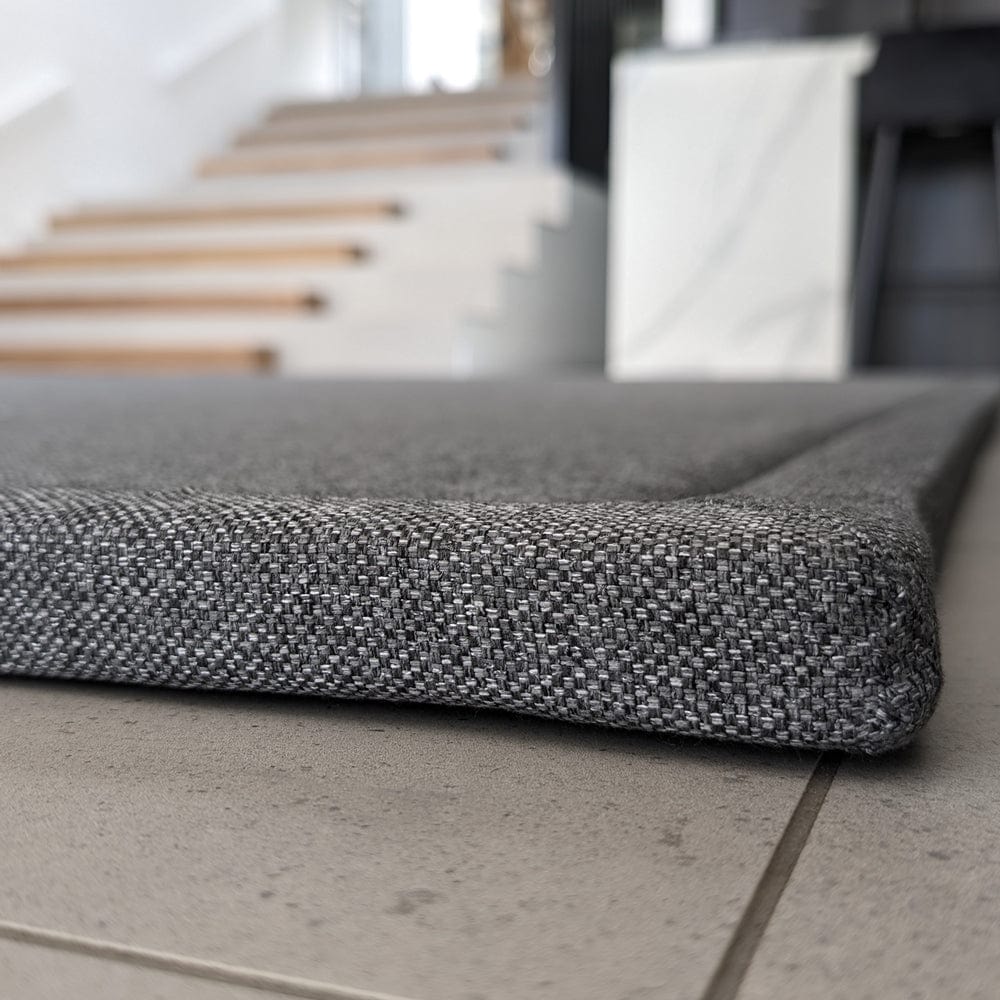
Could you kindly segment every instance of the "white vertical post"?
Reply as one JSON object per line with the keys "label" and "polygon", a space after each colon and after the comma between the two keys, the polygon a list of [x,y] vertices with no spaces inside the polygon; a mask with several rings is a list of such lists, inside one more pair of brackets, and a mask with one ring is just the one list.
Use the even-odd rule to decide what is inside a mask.
{"label": "white vertical post", "polygon": [[362,82],[364,91],[387,93],[401,92],[405,89],[407,40],[405,0],[365,0],[362,11]]}
{"label": "white vertical post", "polygon": [[332,23],[330,27],[333,36],[334,56],[333,74],[335,95],[346,97],[355,96],[362,88],[363,83],[362,12],[362,0],[334,0],[332,11]]}

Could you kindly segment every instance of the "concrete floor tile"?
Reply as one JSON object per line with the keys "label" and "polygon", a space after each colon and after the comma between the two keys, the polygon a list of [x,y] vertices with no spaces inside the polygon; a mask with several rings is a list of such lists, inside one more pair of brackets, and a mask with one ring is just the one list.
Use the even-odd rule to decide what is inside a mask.
{"label": "concrete floor tile", "polygon": [[939,710],[914,746],[888,759],[844,761],[739,995],[740,1000],[781,1000],[806,996],[849,1000],[912,1000],[961,997],[965,1000],[995,1000],[1000,979],[1000,648],[996,641],[998,610],[996,583],[1000,576],[1000,445],[994,443],[974,481],[954,532],[938,593],[946,682]]}
{"label": "concrete floor tile", "polygon": [[695,998],[702,992],[808,778],[816,757],[584,728],[493,713],[145,690],[38,681],[3,680],[0,694],[0,918],[204,959],[428,1000],[488,998]]}

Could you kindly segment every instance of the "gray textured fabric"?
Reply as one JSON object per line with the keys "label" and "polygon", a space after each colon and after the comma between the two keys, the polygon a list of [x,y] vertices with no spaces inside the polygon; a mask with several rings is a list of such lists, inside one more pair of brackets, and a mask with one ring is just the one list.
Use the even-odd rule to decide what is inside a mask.
{"label": "gray textured fabric", "polygon": [[845,386],[786,386],[616,385],[595,381],[538,384],[388,383],[214,379],[183,381],[139,379],[0,379],[0,487],[51,486],[128,490],[201,489],[217,492],[287,495],[526,501],[661,500],[722,490],[749,478],[837,429],[920,392],[926,383],[876,379]]}
{"label": "gray textured fabric", "polygon": [[933,709],[941,678],[931,587],[933,545],[994,406],[993,388],[976,382],[863,381],[837,386],[615,386],[602,383],[443,385],[211,380],[186,382],[6,379],[0,387],[0,672],[116,681],[472,704],[607,724],[777,744],[882,752],[908,740]]}

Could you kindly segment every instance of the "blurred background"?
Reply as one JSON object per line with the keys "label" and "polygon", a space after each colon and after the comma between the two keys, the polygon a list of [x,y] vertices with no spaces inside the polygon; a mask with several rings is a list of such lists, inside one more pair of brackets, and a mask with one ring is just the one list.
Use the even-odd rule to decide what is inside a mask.
{"label": "blurred background", "polygon": [[993,368],[1000,360],[1000,0],[89,0],[0,0],[0,370],[154,371],[423,378],[524,377],[589,371],[616,378],[835,379],[864,368]]}

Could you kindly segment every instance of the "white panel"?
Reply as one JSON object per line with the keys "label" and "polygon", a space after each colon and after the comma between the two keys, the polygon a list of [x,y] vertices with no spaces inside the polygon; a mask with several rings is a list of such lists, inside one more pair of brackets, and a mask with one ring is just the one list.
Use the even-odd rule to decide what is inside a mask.
{"label": "white panel", "polygon": [[760,378],[837,378],[846,371],[848,279],[854,198],[855,77],[870,61],[873,46],[862,37],[830,41],[720,47],[693,54],[650,53],[627,55],[615,68],[609,307],[609,371],[616,378],[705,377]]}

